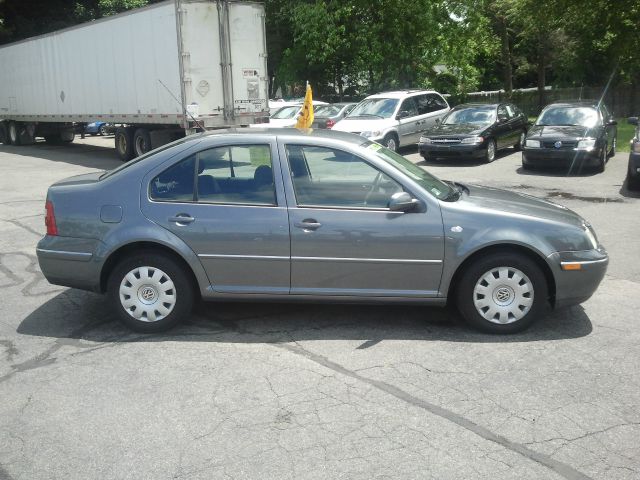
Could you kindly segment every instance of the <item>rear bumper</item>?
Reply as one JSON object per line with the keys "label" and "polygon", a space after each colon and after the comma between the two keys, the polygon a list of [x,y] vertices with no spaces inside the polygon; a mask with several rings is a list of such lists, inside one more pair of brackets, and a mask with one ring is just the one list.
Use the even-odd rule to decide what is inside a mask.
{"label": "rear bumper", "polygon": [[575,163],[583,165],[587,165],[598,166],[600,159],[600,149],[595,149],[591,151],[578,150],[574,149],[567,149],[563,150],[542,148],[530,149],[525,148],[522,152],[522,163],[528,165],[568,167]]}
{"label": "rear bumper", "polygon": [[[608,253],[601,247],[595,250],[591,250],[575,252],[557,252],[549,256],[547,260],[552,269],[556,285],[556,292],[554,306],[561,307],[579,304],[590,298],[599,286],[606,272],[609,261]],[[580,265],[578,270],[564,270],[562,266],[567,264]]]}
{"label": "rear bumper", "polygon": [[40,268],[46,279],[52,284],[92,291],[100,291],[100,264],[96,260],[94,253],[100,242],[96,240],[54,236],[47,235],[37,245],[36,252]]}
{"label": "rear bumper", "polygon": [[453,145],[421,144],[419,146],[419,153],[424,158],[484,158],[486,155],[486,145],[482,144],[478,145],[465,145],[459,144]]}

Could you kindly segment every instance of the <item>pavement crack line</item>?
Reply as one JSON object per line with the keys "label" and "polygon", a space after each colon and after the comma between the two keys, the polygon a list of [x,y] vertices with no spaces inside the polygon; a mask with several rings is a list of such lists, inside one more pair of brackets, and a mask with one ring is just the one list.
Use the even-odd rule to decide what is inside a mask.
{"label": "pavement crack line", "polygon": [[520,443],[514,442],[452,411],[429,402],[388,383],[363,376],[336,363],[323,356],[309,351],[297,344],[274,343],[273,346],[303,357],[319,365],[369,385],[398,399],[409,404],[427,411],[437,416],[453,423],[489,441],[501,446],[541,465],[549,469],[568,480],[592,480],[591,478],[567,464],[556,460],[546,455],[533,450]]}

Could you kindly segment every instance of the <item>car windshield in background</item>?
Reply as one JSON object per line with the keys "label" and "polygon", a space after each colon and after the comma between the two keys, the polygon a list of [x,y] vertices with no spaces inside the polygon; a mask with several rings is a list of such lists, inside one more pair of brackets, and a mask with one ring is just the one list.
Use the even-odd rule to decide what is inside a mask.
{"label": "car windshield in background", "polygon": [[314,116],[321,117],[330,117],[335,116],[339,114],[342,107],[334,105],[322,105],[314,108]]}
{"label": "car windshield in background", "polygon": [[496,116],[496,111],[495,107],[472,107],[468,108],[457,109],[453,110],[443,119],[442,124],[446,125],[467,124],[487,124],[495,122]]}
{"label": "car windshield in background", "polygon": [[387,118],[392,117],[398,104],[398,99],[382,98],[371,98],[363,101],[354,108],[347,117],[348,118],[362,117]]}
{"label": "car windshield in background", "polygon": [[590,128],[595,127],[599,122],[598,114],[596,109],[591,107],[553,107],[544,111],[537,120],[536,125],[549,126],[582,126]]}
{"label": "car windshield in background", "polygon": [[284,107],[275,112],[271,117],[273,119],[293,119],[301,107],[297,105],[293,106]]}
{"label": "car windshield in background", "polygon": [[384,147],[378,143],[372,142],[367,142],[362,146],[375,153],[377,157],[381,159],[410,178],[435,197],[441,200],[446,200],[450,199],[455,191],[448,185],[441,180],[419,167],[401,155]]}

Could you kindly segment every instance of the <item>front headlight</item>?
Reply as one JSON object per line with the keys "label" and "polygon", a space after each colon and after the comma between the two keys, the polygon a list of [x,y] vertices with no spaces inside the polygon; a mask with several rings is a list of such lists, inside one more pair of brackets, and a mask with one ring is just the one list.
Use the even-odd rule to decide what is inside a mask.
{"label": "front headlight", "polygon": [[461,141],[462,144],[479,144],[483,142],[485,138],[478,136],[473,136],[475,137],[470,137],[462,138]]}
{"label": "front headlight", "polygon": [[525,147],[530,148],[540,148],[540,142],[539,140],[527,139],[525,142]]}
{"label": "front headlight", "polygon": [[592,150],[595,146],[596,140],[593,138],[587,138],[585,139],[579,140],[577,145],[577,149],[582,150]]}
{"label": "front headlight", "polygon": [[590,224],[586,223],[583,224],[583,225],[586,235],[589,240],[591,244],[593,249],[597,249],[598,247],[598,243],[597,238],[595,234],[595,232]]}
{"label": "front headlight", "polygon": [[380,131],[364,131],[359,134],[362,136],[368,138],[375,137],[379,137],[381,133]]}

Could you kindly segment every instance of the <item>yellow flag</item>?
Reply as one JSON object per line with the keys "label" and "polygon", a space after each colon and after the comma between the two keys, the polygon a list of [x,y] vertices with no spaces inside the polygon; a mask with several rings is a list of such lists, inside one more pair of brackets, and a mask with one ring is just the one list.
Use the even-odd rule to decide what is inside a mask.
{"label": "yellow flag", "polygon": [[311,88],[309,84],[307,84],[306,92],[303,107],[296,124],[296,128],[310,128],[313,122],[314,118],[312,99],[312,92]]}

